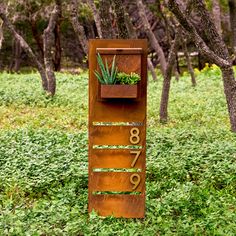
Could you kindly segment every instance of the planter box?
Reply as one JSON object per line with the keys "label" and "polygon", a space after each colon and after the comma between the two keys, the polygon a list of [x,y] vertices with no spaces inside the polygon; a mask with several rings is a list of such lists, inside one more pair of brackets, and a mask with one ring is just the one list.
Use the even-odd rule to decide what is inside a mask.
{"label": "planter box", "polygon": [[101,98],[137,98],[138,96],[138,86],[136,85],[101,85]]}

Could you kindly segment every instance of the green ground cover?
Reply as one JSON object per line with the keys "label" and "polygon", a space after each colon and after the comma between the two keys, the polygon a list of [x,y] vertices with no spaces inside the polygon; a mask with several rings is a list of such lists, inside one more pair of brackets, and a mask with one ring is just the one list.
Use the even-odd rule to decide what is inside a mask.
{"label": "green ground cover", "polygon": [[236,235],[236,135],[231,133],[221,79],[219,70],[215,67],[211,68],[206,67],[202,72],[197,72],[197,87],[192,89],[189,75],[182,76],[179,82],[173,80],[169,107],[170,119],[169,124],[163,125],[158,124],[158,113],[161,89],[161,81],[155,83],[150,81],[148,87],[148,119],[147,142],[147,177],[146,218],[142,220],[136,219],[116,219],[112,217],[100,218],[94,213],[88,215],[87,208],[87,187],[88,183],[87,164],[87,128],[88,100],[87,89],[88,77],[86,73],[79,75],[57,74],[57,95],[53,98],[48,98],[42,93],[39,78],[36,74],[18,75],[10,75],[3,72],[0,76],[0,235],[184,235]]}

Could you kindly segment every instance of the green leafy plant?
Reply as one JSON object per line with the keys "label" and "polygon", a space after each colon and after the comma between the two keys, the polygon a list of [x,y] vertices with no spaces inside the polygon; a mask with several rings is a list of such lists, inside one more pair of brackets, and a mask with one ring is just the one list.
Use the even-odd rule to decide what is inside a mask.
{"label": "green leafy plant", "polygon": [[139,77],[141,76],[133,72],[130,73],[132,74],[128,74],[124,72],[120,72],[118,73],[117,74],[117,83],[122,84],[134,85],[138,83],[138,80],[139,82],[141,78]]}
{"label": "green leafy plant", "polygon": [[101,74],[97,71],[96,70],[94,71],[95,75],[102,85],[103,84],[114,84],[116,83],[117,71],[118,70],[116,66],[115,65],[115,60],[116,54],[113,58],[112,62],[111,71],[110,70],[108,66],[107,60],[105,60],[105,66],[104,64],[101,56],[98,52],[97,58],[98,64],[101,71]]}

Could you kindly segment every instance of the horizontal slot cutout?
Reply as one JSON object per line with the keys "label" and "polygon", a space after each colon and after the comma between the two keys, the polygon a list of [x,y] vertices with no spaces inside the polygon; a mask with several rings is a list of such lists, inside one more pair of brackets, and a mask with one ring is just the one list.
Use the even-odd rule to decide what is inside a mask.
{"label": "horizontal slot cutout", "polygon": [[133,191],[135,192],[120,191],[100,191],[98,192],[92,192],[93,195],[112,195],[117,194],[132,195],[141,195],[142,193],[138,191],[137,192]]}
{"label": "horizontal slot cutout", "polygon": [[91,148],[96,149],[142,149],[143,147],[144,146],[140,146],[134,145],[135,146],[129,145],[93,145],[93,147]]}
{"label": "horizontal slot cutout", "polygon": [[142,170],[143,169],[135,168],[93,168],[93,172],[130,172],[128,173],[137,172],[141,172]]}
{"label": "horizontal slot cutout", "polygon": [[143,122],[93,122],[93,126],[143,126]]}
{"label": "horizontal slot cutout", "polygon": [[141,48],[97,48],[96,51],[96,53],[104,54],[104,55],[108,54],[106,55],[115,54],[122,54],[120,55],[125,54],[123,55],[141,54],[143,53],[143,49]]}

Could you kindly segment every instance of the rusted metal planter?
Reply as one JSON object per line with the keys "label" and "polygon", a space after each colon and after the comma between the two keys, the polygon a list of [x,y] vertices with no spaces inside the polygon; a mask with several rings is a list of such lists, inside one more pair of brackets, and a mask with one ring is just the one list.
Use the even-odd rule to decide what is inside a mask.
{"label": "rusted metal planter", "polygon": [[137,98],[138,96],[138,86],[136,85],[101,85],[101,98]]}

